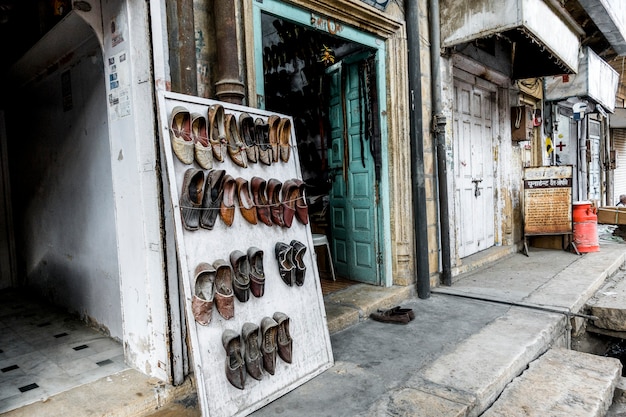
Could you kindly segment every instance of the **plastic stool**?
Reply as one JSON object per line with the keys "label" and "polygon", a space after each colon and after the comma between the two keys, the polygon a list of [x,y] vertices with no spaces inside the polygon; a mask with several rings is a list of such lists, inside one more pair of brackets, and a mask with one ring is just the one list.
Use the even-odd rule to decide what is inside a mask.
{"label": "plastic stool", "polygon": [[328,258],[330,265],[332,276],[334,281],[336,280],[334,268],[331,253],[329,242],[326,235],[322,234],[312,234],[312,238],[314,247],[322,246],[326,246],[327,250]]}

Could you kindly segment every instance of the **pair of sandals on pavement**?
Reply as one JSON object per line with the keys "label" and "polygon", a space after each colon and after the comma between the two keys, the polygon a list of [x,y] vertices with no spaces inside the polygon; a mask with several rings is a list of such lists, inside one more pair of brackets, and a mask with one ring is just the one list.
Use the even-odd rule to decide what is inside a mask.
{"label": "pair of sandals on pavement", "polygon": [[370,318],[376,321],[387,323],[402,324],[407,324],[415,318],[415,315],[412,309],[408,308],[403,308],[400,306],[396,306],[389,309],[380,309],[375,312],[370,314]]}

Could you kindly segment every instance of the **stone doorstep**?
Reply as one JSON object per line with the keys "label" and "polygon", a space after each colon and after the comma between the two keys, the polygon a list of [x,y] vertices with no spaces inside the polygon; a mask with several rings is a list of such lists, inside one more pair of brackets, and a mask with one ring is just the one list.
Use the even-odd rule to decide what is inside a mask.
{"label": "stone doorstep", "polygon": [[500,416],[515,417],[519,416],[532,417],[600,417],[605,416],[611,404],[616,387],[620,381],[622,365],[618,360],[560,348],[554,348],[529,365],[528,369],[507,386],[496,402],[484,413],[482,417],[495,417]]}

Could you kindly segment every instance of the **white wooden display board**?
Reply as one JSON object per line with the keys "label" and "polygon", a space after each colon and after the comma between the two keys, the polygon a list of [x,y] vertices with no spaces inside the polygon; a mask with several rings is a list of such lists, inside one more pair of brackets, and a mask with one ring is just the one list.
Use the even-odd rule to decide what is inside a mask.
{"label": "white wooden display board", "polygon": [[[207,117],[208,106],[221,103],[226,113],[239,114],[245,111],[255,119],[260,116],[264,121],[274,113],[233,104],[162,91],[159,96],[160,126],[174,215],[178,256],[182,273],[185,309],[192,355],[192,364],[197,383],[198,398],[203,416],[240,416],[249,414],[318,375],[333,365],[332,350],[310,228],[294,218],[292,227],[268,226],[261,222],[255,225],[248,223],[236,207],[233,225],[228,228],[218,216],[213,230],[199,229],[191,232],[182,227],[179,204],[184,172],[191,167],[200,168],[195,161],[190,165],[183,164],[173,153],[170,140],[169,116],[174,107],[182,106],[191,112],[197,112]],[[259,299],[252,295],[244,304],[235,298],[235,317],[229,320],[223,319],[214,307],[211,321],[206,327],[196,323],[191,310],[194,282],[194,270],[200,262],[212,263],[220,258],[228,262],[230,253],[236,249],[245,253],[253,245],[264,251],[265,293]],[[293,340],[293,359],[290,365],[277,356],[275,375],[265,372],[260,382],[247,374],[245,389],[241,390],[230,384],[225,375],[226,353],[221,340],[223,331],[230,328],[240,334],[243,323],[251,322],[260,326],[263,317],[271,317],[276,312],[284,312],[290,319],[289,331]],[[255,176],[268,180],[274,177],[282,182],[301,176],[292,119],[291,154],[288,162],[276,162],[269,166],[260,163],[250,163],[247,168],[238,167],[226,155],[223,162],[213,160],[213,169],[223,169],[234,178],[241,177],[249,181]],[[274,248],[278,241],[289,244],[294,238],[308,246],[305,254],[306,276],[303,286],[288,286],[280,278]]]}

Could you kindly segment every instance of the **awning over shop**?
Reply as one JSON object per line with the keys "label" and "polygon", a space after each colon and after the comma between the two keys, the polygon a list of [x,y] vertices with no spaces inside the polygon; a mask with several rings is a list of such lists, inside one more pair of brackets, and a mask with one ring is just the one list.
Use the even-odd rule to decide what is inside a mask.
{"label": "awning over shop", "polygon": [[513,79],[519,79],[570,73],[576,73],[578,69],[578,55],[580,41],[571,24],[542,0],[469,0],[462,2],[455,0],[441,0],[441,35],[443,47],[449,47],[496,35],[507,39],[512,43]]}
{"label": "awning over shop", "polygon": [[562,76],[549,77],[545,78],[545,99],[548,101],[556,101],[565,100],[570,97],[585,97],[590,99],[601,106],[606,110],[612,113],[615,108],[615,100],[619,79],[619,75],[613,68],[590,49],[588,47],[584,49],[584,53],[579,62],[579,70],[577,74],[564,77]]}
{"label": "awning over shop", "polygon": [[601,1],[595,0],[578,0],[581,5],[595,23],[598,28],[604,35],[618,55],[626,55],[626,2],[623,0],[605,0]]}

